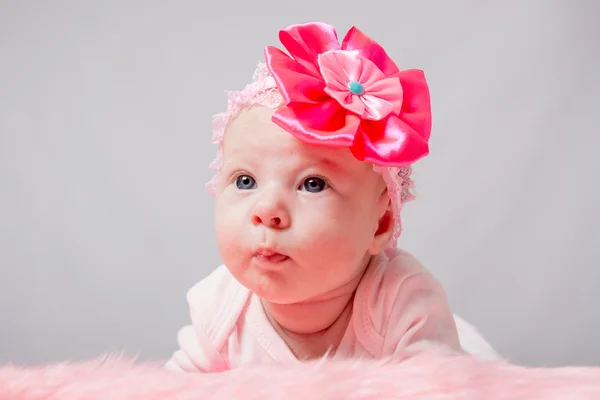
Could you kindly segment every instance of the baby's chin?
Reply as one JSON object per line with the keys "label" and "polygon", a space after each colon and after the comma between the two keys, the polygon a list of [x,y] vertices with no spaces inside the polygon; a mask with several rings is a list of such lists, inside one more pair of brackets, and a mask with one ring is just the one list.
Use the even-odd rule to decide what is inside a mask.
{"label": "baby's chin", "polygon": [[[246,287],[262,300],[269,303],[279,305],[288,305],[300,303],[311,295],[294,292],[286,285],[282,284],[278,284],[275,282],[250,282]],[[265,277],[265,281],[271,278]]]}
{"label": "baby's chin", "polygon": [[311,293],[307,290],[301,290],[295,282],[282,275],[268,272],[259,272],[261,273],[248,274],[251,276],[243,276],[236,277],[241,284],[262,300],[269,303],[279,305],[288,305],[302,303],[309,301],[315,294]]}
{"label": "baby's chin", "polygon": [[302,290],[296,285],[289,285],[282,283],[274,282],[271,277],[264,277],[262,282],[248,282],[247,284],[241,283],[263,301],[267,302],[274,305],[283,306],[291,305],[300,306],[309,306],[312,304],[324,302],[343,295],[338,289],[324,292],[326,293],[316,293],[313,288]]}
{"label": "baby's chin", "polygon": [[303,271],[297,265],[294,259],[289,259],[281,265],[266,268],[262,263],[255,263],[250,260],[235,260],[240,262],[228,268],[230,272],[238,282],[264,301],[279,305],[304,304],[317,303],[330,300],[337,297],[344,296],[354,291],[358,282],[350,282],[350,284],[343,282],[332,281],[331,277],[323,276],[319,278],[312,276],[302,276],[307,273],[316,275],[316,271]]}

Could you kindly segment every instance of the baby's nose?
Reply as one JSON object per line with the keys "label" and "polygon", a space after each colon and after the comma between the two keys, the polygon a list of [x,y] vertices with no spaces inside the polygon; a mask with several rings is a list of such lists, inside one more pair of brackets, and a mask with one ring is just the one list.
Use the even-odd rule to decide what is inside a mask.
{"label": "baby's nose", "polygon": [[260,224],[268,226],[274,228],[283,228],[285,224],[281,217],[276,216],[274,217],[261,218],[259,215],[254,215],[253,218],[253,223],[256,225],[260,225]]}
{"label": "baby's nose", "polygon": [[255,206],[251,218],[253,225],[263,225],[275,229],[284,229],[290,226],[290,216],[289,212],[284,205],[279,202],[265,202],[263,201]]}

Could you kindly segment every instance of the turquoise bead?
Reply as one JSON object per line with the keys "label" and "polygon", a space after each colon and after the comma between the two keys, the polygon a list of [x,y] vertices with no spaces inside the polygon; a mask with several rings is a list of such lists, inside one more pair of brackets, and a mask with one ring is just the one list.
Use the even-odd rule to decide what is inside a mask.
{"label": "turquoise bead", "polygon": [[364,89],[362,85],[358,82],[354,81],[352,81],[348,83],[348,88],[350,91],[352,93],[356,95],[360,95],[364,94]]}

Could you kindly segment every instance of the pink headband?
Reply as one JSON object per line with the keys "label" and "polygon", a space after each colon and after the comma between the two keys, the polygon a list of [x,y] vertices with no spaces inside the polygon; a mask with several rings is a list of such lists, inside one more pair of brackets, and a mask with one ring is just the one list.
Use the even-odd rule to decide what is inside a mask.
{"label": "pink headband", "polygon": [[304,142],[319,146],[348,147],[357,159],[372,163],[376,171],[380,172],[387,186],[395,221],[391,244],[394,245],[401,232],[400,212],[404,203],[415,198],[412,194],[411,165],[429,153],[428,142],[431,129],[431,116],[429,90],[422,70],[400,71],[381,46],[354,27],[349,30],[340,46],[335,28],[323,23],[308,23],[289,26],[279,32],[280,40],[291,56],[269,45],[265,50],[266,63],[259,63],[251,83],[241,91],[228,91],[228,110],[213,117],[213,143],[218,144],[217,158],[209,166],[218,172],[206,186],[214,195],[222,163],[223,139],[228,126],[241,110],[255,105],[275,109],[272,121]]}

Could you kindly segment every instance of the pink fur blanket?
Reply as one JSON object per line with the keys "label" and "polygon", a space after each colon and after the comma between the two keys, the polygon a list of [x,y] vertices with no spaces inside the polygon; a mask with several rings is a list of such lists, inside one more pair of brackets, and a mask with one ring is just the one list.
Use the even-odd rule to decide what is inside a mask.
{"label": "pink fur blanket", "polygon": [[0,399],[40,400],[53,399],[67,400],[82,399],[88,400],[107,399],[114,400],[133,399],[156,400],[160,399],[181,400],[201,399],[206,400],[269,400],[273,399],[306,400],[314,399],[333,400],[349,399],[356,400],[376,399],[437,400],[464,399],[470,400],[523,399],[600,399],[600,367],[575,367],[536,369],[520,367],[500,361],[479,361],[467,356],[447,356],[432,352],[415,356],[399,364],[389,364],[373,361],[313,362],[290,366],[257,366],[214,374],[186,374],[166,371],[158,364],[138,363],[115,358],[78,363],[66,363],[35,367],[0,366]]}

